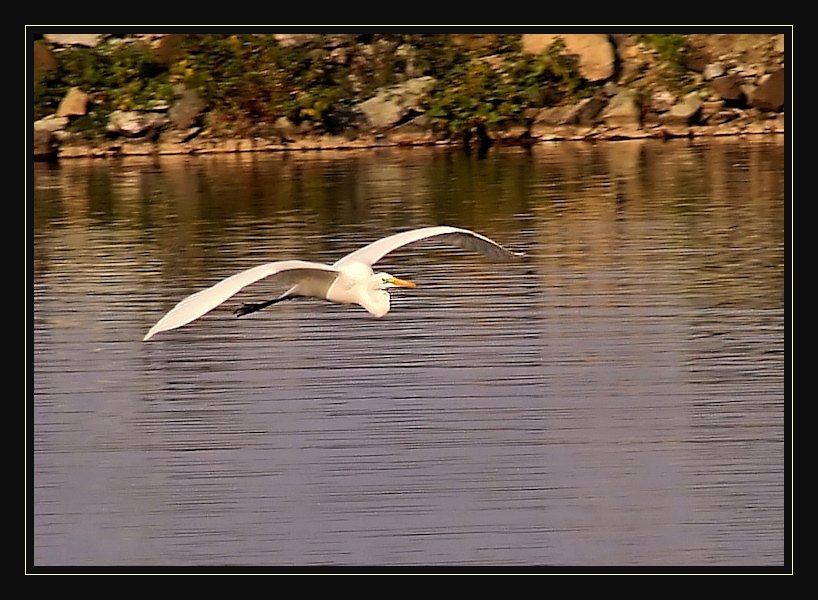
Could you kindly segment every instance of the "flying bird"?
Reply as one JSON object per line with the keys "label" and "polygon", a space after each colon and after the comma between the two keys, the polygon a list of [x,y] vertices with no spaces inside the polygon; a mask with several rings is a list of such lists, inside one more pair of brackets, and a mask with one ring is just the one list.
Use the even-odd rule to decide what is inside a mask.
{"label": "flying bird", "polygon": [[374,273],[372,266],[386,255],[402,247],[431,239],[478,252],[491,258],[504,259],[521,256],[484,236],[469,230],[447,226],[435,226],[406,231],[376,241],[342,258],[331,265],[299,260],[276,261],[245,270],[182,300],[154,325],[144,337],[143,341],[149,340],[157,333],[178,328],[202,316],[221,304],[247,286],[264,278],[272,277],[291,286],[286,292],[274,299],[259,303],[245,303],[234,312],[238,316],[243,316],[285,300],[301,297],[311,297],[341,304],[358,304],[380,319],[390,311],[390,287],[416,288],[416,284],[384,272]]}

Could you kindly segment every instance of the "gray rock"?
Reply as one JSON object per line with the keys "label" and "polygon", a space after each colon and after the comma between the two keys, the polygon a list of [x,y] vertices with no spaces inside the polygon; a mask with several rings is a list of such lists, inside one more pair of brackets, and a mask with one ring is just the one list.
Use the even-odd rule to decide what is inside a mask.
{"label": "gray rock", "polygon": [[727,119],[723,116],[719,116],[724,106],[725,102],[722,100],[710,100],[703,102],[700,114],[700,120],[709,124],[716,124],[720,122],[725,122]]}
{"label": "gray rock", "polygon": [[607,97],[611,98],[620,92],[623,88],[613,81],[606,81],[602,87],[602,91]]}
{"label": "gray rock", "polygon": [[391,142],[403,145],[430,144],[436,140],[435,133],[432,129],[428,118],[424,115],[420,115],[389,130],[388,137]]}
{"label": "gray rock", "polygon": [[187,129],[193,126],[199,118],[205,107],[204,103],[194,91],[182,87],[176,91],[176,98],[168,111],[168,117],[175,128],[180,129]]}
{"label": "gray rock", "polygon": [[360,110],[364,115],[368,124],[375,130],[383,130],[398,124],[401,120],[409,111],[398,102],[379,97],[375,97],[360,104]]}
{"label": "gray rock", "polygon": [[401,44],[395,49],[394,54],[405,61],[404,74],[407,78],[415,78],[421,75],[421,70],[417,63],[417,51],[411,44]]}
{"label": "gray rock", "polygon": [[363,115],[370,127],[376,130],[383,130],[394,126],[413,114],[422,112],[419,102],[420,98],[431,86],[434,82],[433,77],[422,77],[409,80],[403,83],[383,90],[371,98],[359,104],[357,108]]}
{"label": "gray rock", "polygon": [[753,64],[739,64],[734,67],[734,72],[738,75],[742,77],[751,79],[760,75],[763,73],[763,67]]}
{"label": "gray rock", "polygon": [[201,132],[202,128],[200,127],[193,127],[186,131],[174,130],[166,130],[162,132],[159,140],[160,144],[170,145],[171,144],[183,144],[193,139]]}
{"label": "gray rock", "polygon": [[298,137],[301,133],[298,128],[289,118],[282,116],[277,119],[273,127],[276,135],[283,141],[292,141]]}
{"label": "gray rock", "polygon": [[547,107],[540,110],[533,120],[532,126],[536,129],[543,125],[548,127],[568,124],[572,107],[566,106],[559,107]]}
{"label": "gray rock", "polygon": [[719,62],[715,62],[706,65],[703,72],[703,76],[705,80],[711,80],[724,75],[725,71],[724,66]]}
{"label": "gray rock", "polygon": [[633,93],[628,90],[622,90],[613,98],[609,104],[602,112],[601,117],[607,126],[612,127],[619,127],[627,129],[638,129],[640,126],[640,111],[635,99]]}
{"label": "gray rock", "polygon": [[114,111],[110,116],[107,128],[108,132],[117,133],[129,137],[138,137],[147,135],[161,128],[167,123],[167,119],[160,114],[151,112],[131,111]]}
{"label": "gray rock", "polygon": [[34,122],[34,130],[47,130],[53,132],[64,129],[70,120],[66,117],[62,117],[54,115],[49,116]]}
{"label": "gray rock", "polygon": [[677,103],[666,113],[662,115],[661,120],[662,124],[671,125],[686,125],[696,121],[701,110],[703,102],[696,92],[691,92],[684,97],[681,101]]}
{"label": "gray rock", "polygon": [[57,134],[65,128],[69,121],[67,117],[59,117],[51,115],[40,120],[34,122],[33,149],[33,153],[36,158],[43,158],[55,155],[59,146],[59,138]]}
{"label": "gray rock", "polygon": [[58,144],[52,131],[41,129],[39,130],[35,129],[33,137],[33,154],[35,158],[42,158],[55,155],[58,149]]}
{"label": "gray rock", "polygon": [[648,108],[653,111],[659,113],[665,112],[671,109],[676,102],[676,98],[674,94],[665,89],[659,89],[652,94]]}
{"label": "gray rock", "polygon": [[574,108],[572,112],[573,114],[571,122],[583,126],[589,126],[593,125],[597,117],[606,104],[606,100],[600,94],[595,96],[581,100]]}
{"label": "gray rock", "polygon": [[550,133],[553,127],[565,125],[580,125],[586,127],[592,126],[600,112],[605,107],[606,101],[601,94],[590,98],[586,98],[571,106],[551,107],[541,109],[533,119],[531,132],[535,137]]}

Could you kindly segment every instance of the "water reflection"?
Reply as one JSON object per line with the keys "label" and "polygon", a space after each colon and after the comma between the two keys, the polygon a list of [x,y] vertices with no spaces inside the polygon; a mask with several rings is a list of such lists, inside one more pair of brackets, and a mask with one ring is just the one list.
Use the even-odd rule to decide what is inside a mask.
{"label": "water reflection", "polygon": [[[784,145],[774,139],[760,141],[565,143],[491,152],[483,159],[451,150],[427,149],[66,161],[55,167],[34,165],[34,558],[37,565],[283,565],[318,564],[783,565],[784,556]],[[396,252],[382,263],[385,270],[419,281],[419,289],[395,296],[392,313],[378,321],[359,309],[298,300],[240,320],[232,317],[233,304],[267,298],[281,289],[262,283],[193,324],[142,343],[146,330],[180,298],[245,268],[286,257],[328,262],[388,233],[436,223],[472,228],[528,255],[521,262],[498,263],[444,247]]]}

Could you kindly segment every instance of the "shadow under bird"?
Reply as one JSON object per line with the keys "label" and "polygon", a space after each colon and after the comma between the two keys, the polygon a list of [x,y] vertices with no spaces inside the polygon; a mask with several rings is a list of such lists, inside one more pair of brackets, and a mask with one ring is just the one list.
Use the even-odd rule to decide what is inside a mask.
{"label": "shadow under bird", "polygon": [[302,260],[286,260],[264,264],[239,273],[182,300],[153,326],[142,340],[147,341],[160,332],[176,329],[200,317],[221,304],[250,284],[269,276],[292,286],[279,297],[265,302],[244,304],[235,311],[236,316],[242,316],[262,309],[275,303],[298,297],[311,297],[341,304],[358,304],[377,317],[382,317],[390,311],[390,287],[416,288],[416,284],[383,272],[374,273],[372,266],[389,253],[403,247],[430,239],[477,252],[494,259],[504,259],[522,256],[522,253],[513,252],[484,236],[469,230],[446,226],[435,226],[406,231],[376,241],[340,259],[331,266]]}

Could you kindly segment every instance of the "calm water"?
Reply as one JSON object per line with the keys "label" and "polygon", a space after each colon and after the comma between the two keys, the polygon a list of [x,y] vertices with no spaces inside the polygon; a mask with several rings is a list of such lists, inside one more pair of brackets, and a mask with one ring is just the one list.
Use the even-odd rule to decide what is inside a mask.
{"label": "calm water", "polygon": [[[77,161],[34,170],[32,469],[33,562],[38,566],[550,565],[735,567],[785,564],[785,153],[782,139],[758,141],[564,143],[522,150],[493,150],[484,158],[442,149]],[[481,232],[527,256],[516,262],[499,262],[435,244],[391,254],[379,265],[420,285],[393,295],[393,312],[378,321],[362,309],[300,299],[237,320],[231,312],[241,302],[267,299],[285,288],[261,281],[197,322],[142,343],[144,333],[180,299],[242,269],[273,260],[295,258],[329,262],[387,233],[434,224],[453,224]]]}

